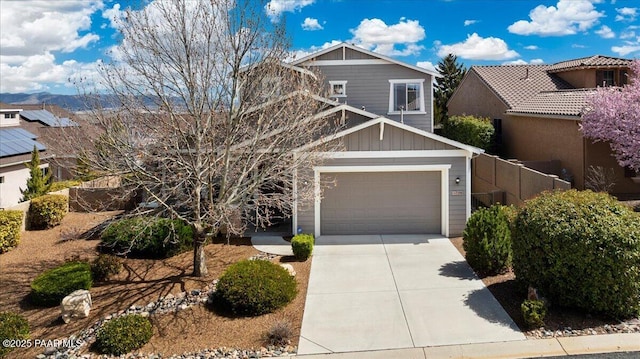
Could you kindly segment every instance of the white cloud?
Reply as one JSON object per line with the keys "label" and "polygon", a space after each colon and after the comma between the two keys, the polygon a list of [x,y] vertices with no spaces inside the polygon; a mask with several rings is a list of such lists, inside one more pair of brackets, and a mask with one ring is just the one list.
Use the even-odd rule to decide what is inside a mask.
{"label": "white cloud", "polygon": [[607,39],[614,38],[615,36],[615,34],[610,27],[604,25],[598,30],[594,32],[599,35],[601,37]]}
{"label": "white cloud", "polygon": [[313,4],[316,0],[270,0],[265,6],[265,11],[267,15],[268,15],[272,22],[279,22],[280,16],[283,12],[293,12],[298,11],[304,7]]}
{"label": "white cloud", "polygon": [[534,45],[530,45],[523,47],[528,50],[538,50],[539,48],[538,46]]}
{"label": "white cloud", "polygon": [[417,62],[416,66],[422,68],[429,70],[433,72],[438,72],[435,66],[432,62],[428,61],[419,61],[421,62]]}
{"label": "white cloud", "polygon": [[535,65],[544,64],[544,61],[541,59],[533,59],[528,62],[522,59],[518,59],[518,60],[503,62],[502,65],[528,65],[526,64]]}
{"label": "white cloud", "polygon": [[586,31],[595,25],[600,17],[604,16],[604,13],[596,11],[591,0],[559,0],[556,6],[548,6],[540,5],[531,10],[529,14],[530,21],[522,20],[517,21],[508,27],[508,31],[515,34],[524,35],[557,36],[569,35]]}
{"label": "white cloud", "polygon": [[612,46],[611,50],[621,56],[626,56],[632,53],[639,52],[640,50],[640,44],[636,44],[637,45]]}
{"label": "white cloud", "polygon": [[571,47],[574,48],[579,48],[584,49],[582,48],[587,48],[587,46],[580,44],[572,44]]}
{"label": "white cloud", "polygon": [[464,26],[469,26],[474,24],[478,22],[478,20],[465,20],[464,22]]}
{"label": "white cloud", "polygon": [[[406,56],[419,54],[424,47],[417,43],[425,38],[425,30],[417,20],[409,20],[402,18],[397,24],[389,25],[379,19],[375,18],[373,19],[363,19],[357,28],[349,30],[354,36],[352,40],[355,43],[367,49],[389,56]],[[396,46],[400,46],[399,50]]]}
{"label": "white cloud", "polygon": [[120,10],[121,5],[119,3],[115,3],[112,8],[103,10],[102,13],[102,17],[110,21],[110,26],[115,29],[118,29],[119,24],[122,24],[122,20],[124,19],[125,15],[125,11]]}
{"label": "white cloud", "polygon": [[436,41],[437,53],[439,57],[444,57],[451,53],[464,59],[479,60],[506,60],[515,58],[520,56],[517,52],[509,49],[505,41],[499,38],[492,37],[484,38],[480,37],[477,33],[470,34],[465,41],[449,45],[443,45]]}
{"label": "white cloud", "polygon": [[622,8],[616,8],[616,12],[618,13],[616,16],[615,20],[617,21],[634,22],[638,14],[638,8],[634,8],[624,7]]}
{"label": "white cloud", "polygon": [[317,19],[307,17],[302,24],[302,26],[303,30],[310,31],[322,30],[323,26],[319,23]]}
{"label": "white cloud", "polygon": [[68,0],[61,1],[0,1],[0,46],[2,50],[0,57],[0,72],[2,76],[0,83],[0,91],[7,92],[42,91],[50,90],[52,86],[62,85],[67,86],[69,77],[86,66],[93,66],[71,60],[60,63],[56,61],[54,52],[72,53],[79,49],[85,49],[98,41],[100,36],[91,32],[91,16],[103,7],[103,0]]}

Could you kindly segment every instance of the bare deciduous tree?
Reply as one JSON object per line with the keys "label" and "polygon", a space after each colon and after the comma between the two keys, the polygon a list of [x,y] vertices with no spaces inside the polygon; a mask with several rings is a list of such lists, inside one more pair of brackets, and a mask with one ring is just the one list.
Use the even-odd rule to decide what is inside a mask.
{"label": "bare deciduous tree", "polygon": [[[101,68],[103,92],[111,94],[118,106],[107,110],[95,102],[92,115],[101,134],[92,147],[82,151],[82,159],[100,174],[121,175],[126,188],[144,192],[148,201],[157,204],[159,214],[182,219],[194,227],[194,276],[207,275],[204,247],[208,236],[223,231],[231,235],[242,234],[249,219],[259,226],[269,225],[275,216],[291,214],[294,200],[303,201],[313,198],[312,180],[301,179],[310,171],[297,171],[322,158],[305,152],[293,156],[293,150],[336,131],[337,127],[333,121],[317,116],[327,104],[315,95],[322,93],[322,81],[317,74],[281,63],[288,55],[284,28],[267,20],[261,2],[248,0],[172,1],[157,0],[138,11],[127,11],[119,27],[123,41],[113,55],[118,60]],[[298,186],[295,195],[293,190],[296,175]]]}

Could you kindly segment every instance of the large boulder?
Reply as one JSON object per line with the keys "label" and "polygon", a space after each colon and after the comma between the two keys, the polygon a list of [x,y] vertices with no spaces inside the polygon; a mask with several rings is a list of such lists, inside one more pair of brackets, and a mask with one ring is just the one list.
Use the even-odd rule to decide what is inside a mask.
{"label": "large boulder", "polygon": [[88,316],[92,306],[92,299],[89,291],[81,289],[82,290],[77,290],[64,297],[61,303],[61,316],[64,322],[67,323],[73,318],[79,318],[77,317],[85,318]]}

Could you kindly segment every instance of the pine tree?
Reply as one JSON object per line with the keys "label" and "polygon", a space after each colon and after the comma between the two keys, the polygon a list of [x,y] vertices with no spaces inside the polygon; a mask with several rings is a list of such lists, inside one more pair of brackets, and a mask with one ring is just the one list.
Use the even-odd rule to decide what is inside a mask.
{"label": "pine tree", "polygon": [[435,122],[442,124],[447,118],[447,103],[462,80],[467,71],[465,67],[457,62],[457,55],[449,54],[440,61],[437,66],[437,70],[442,77],[436,78],[435,101]]}
{"label": "pine tree", "polygon": [[50,173],[44,174],[40,166],[39,152],[35,145],[34,146],[30,162],[26,164],[30,171],[30,177],[27,181],[27,188],[24,190],[20,190],[23,196],[22,201],[27,201],[34,198],[48,193],[51,186],[50,181],[51,177]]}

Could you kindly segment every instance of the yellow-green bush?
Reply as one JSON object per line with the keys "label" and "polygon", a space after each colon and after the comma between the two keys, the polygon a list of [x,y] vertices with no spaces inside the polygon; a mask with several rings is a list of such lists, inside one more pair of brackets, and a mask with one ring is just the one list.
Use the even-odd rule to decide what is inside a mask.
{"label": "yellow-green bush", "polygon": [[92,286],[92,276],[90,264],[85,262],[68,262],[60,266],[46,271],[35,278],[31,284],[31,292],[29,296],[29,300],[36,305],[48,307],[59,305],[63,298],[76,290],[82,289],[89,290]]}
{"label": "yellow-green bush", "polygon": [[9,210],[7,211],[0,211],[0,253],[4,253],[8,251],[19,244],[20,239],[23,214],[21,211]]}
{"label": "yellow-green bush", "polygon": [[149,341],[153,334],[152,325],[148,318],[138,315],[126,315],[110,320],[97,332],[95,346],[99,353],[117,355],[122,355],[140,348]]}
{"label": "yellow-green bush", "polygon": [[83,181],[75,180],[67,180],[65,181],[52,182],[49,190],[51,192],[61,191],[60,190],[80,185]]}
{"label": "yellow-green bush", "polygon": [[51,194],[38,197],[31,200],[31,204],[29,210],[29,229],[45,229],[54,227],[60,224],[62,220],[68,211],[68,205],[69,201],[67,196]]}
{"label": "yellow-green bush", "polygon": [[451,116],[444,124],[443,131],[443,135],[448,138],[473,146],[487,150],[492,146],[495,129],[488,118],[480,118],[472,116]]}
{"label": "yellow-green bush", "polygon": [[293,252],[296,259],[304,261],[310,257],[313,251],[314,239],[313,234],[298,234],[292,238],[291,243]]}
{"label": "yellow-green bush", "polygon": [[[22,316],[18,314],[10,312],[2,312],[0,315],[0,340],[4,341],[7,340],[24,340],[29,338],[30,334],[29,322]],[[4,356],[15,348],[3,345],[0,348],[0,358],[4,357]]]}

